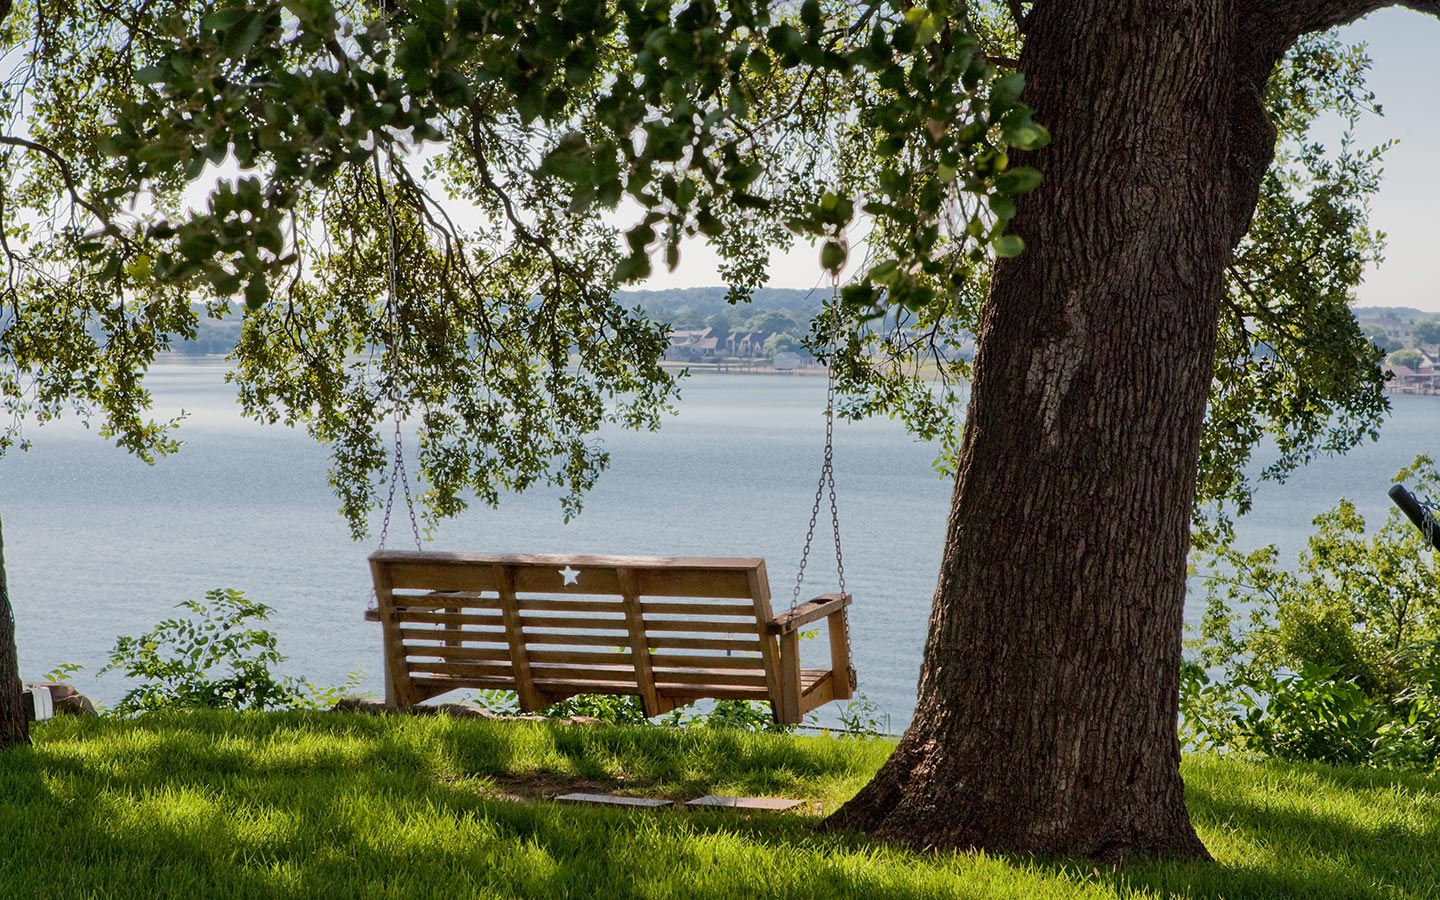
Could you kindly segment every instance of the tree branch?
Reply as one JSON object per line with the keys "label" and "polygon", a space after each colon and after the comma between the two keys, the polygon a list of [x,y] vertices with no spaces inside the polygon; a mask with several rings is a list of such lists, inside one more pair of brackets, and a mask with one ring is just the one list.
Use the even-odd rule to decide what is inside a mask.
{"label": "tree branch", "polygon": [[1026,33],[1029,17],[1030,16],[1024,12],[1022,0],[1007,0],[1008,9],[1018,31],[1022,34]]}
{"label": "tree branch", "polygon": [[[84,199],[79,192],[77,182],[69,162],[58,152],[50,147],[27,139],[9,135],[0,135],[0,145],[14,146],[38,152],[50,159],[60,171],[61,176],[74,203],[90,212],[103,224],[108,226],[111,222],[108,216],[103,210]],[[0,7],[3,7],[5,0],[0,0]]]}
{"label": "tree branch", "polygon": [[1267,37],[1267,49],[1285,50],[1301,35],[1323,31],[1352,22],[1372,12],[1389,7],[1400,7],[1440,17],[1440,0],[1250,0],[1246,16],[1249,21],[1260,26],[1259,32]]}

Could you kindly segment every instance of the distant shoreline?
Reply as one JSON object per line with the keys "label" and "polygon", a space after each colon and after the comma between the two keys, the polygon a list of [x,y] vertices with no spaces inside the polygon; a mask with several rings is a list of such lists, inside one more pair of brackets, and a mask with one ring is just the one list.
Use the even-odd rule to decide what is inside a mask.
{"label": "distant shoreline", "polygon": [[688,371],[693,374],[704,373],[740,375],[778,375],[808,377],[825,376],[828,372],[823,365],[813,364],[790,369],[777,369],[769,364],[685,362],[666,360],[662,360],[660,364],[664,370],[673,372]]}
{"label": "distant shoreline", "polygon": [[[768,363],[712,362],[684,362],[672,360],[662,360],[659,365],[668,372],[688,371],[695,374],[704,373],[736,375],[776,375],[806,377],[824,377],[827,373],[826,367],[816,362],[791,369],[777,369]],[[171,350],[157,353],[156,362],[188,364],[226,364],[231,362],[227,354],[187,354]]]}

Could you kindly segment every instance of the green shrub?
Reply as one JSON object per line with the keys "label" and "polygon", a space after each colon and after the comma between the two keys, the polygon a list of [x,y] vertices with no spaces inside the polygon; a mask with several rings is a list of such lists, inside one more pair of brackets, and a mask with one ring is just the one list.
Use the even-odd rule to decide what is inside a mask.
{"label": "green shrub", "polygon": [[[1436,770],[1440,752],[1440,571],[1414,527],[1395,509],[1373,535],[1351,501],[1343,501],[1314,520],[1315,530],[1294,572],[1281,567],[1273,544],[1247,554],[1223,543],[1206,565],[1207,609],[1181,678],[1182,737],[1192,748],[1251,751],[1284,759]],[[1420,457],[1396,479],[1412,483],[1421,494],[1440,495],[1440,474],[1428,458]]]}
{"label": "green shrub", "polygon": [[230,589],[209,590],[202,601],[187,601],[178,605],[194,616],[165,619],[140,637],[119,636],[100,675],[113,670],[139,682],[118,703],[113,711],[122,715],[176,707],[246,710],[314,708],[330,704],[342,694],[358,686],[362,673],[352,672],[345,685],[337,688],[318,688],[306,679],[279,675],[273,669],[286,658],[278,652],[275,634],[256,625],[268,621],[271,607],[247,599],[241,591]]}

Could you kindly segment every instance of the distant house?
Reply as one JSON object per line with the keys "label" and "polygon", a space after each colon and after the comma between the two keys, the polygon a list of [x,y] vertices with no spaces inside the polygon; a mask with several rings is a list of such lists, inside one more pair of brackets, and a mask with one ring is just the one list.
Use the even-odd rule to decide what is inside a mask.
{"label": "distant house", "polygon": [[673,330],[669,332],[669,345],[664,358],[692,359],[696,357],[714,357],[719,349],[719,341],[711,327],[699,330]]}
{"label": "distant house", "polygon": [[1426,360],[1417,370],[1403,365],[1391,365],[1387,367],[1392,376],[1388,386],[1389,390],[1395,393],[1440,393],[1440,372],[1433,363]]}

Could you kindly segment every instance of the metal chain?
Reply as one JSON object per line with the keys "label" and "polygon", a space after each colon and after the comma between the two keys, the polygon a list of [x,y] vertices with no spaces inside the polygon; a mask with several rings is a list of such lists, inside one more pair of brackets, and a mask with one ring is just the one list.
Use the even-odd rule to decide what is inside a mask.
{"label": "metal chain", "polygon": [[1422,531],[1426,543],[1429,548],[1435,548],[1435,530],[1437,522],[1440,518],[1440,505],[1427,497],[1423,499],[1418,499],[1421,510],[1426,514]]}
{"label": "metal chain", "polygon": [[833,359],[838,341],[840,315],[838,278],[834,283],[834,294],[830,308],[826,311],[830,326],[827,362],[827,393],[825,411],[826,426],[823,461],[795,584],[792,593],[791,611],[797,608],[822,503],[828,487],[839,589],[841,594],[845,594],[845,575],[833,465],[834,410],[835,386]]}
{"label": "metal chain", "polygon": [[[397,481],[401,483],[417,552],[423,549],[414,503],[404,462],[403,419],[398,388],[392,380],[389,397],[391,401],[394,421],[393,460],[378,549],[384,549],[392,513]],[[383,183],[377,160],[375,164],[376,185],[386,212],[388,242],[386,315],[393,335],[398,333],[396,300],[398,296],[398,283],[397,238],[394,212]]]}

